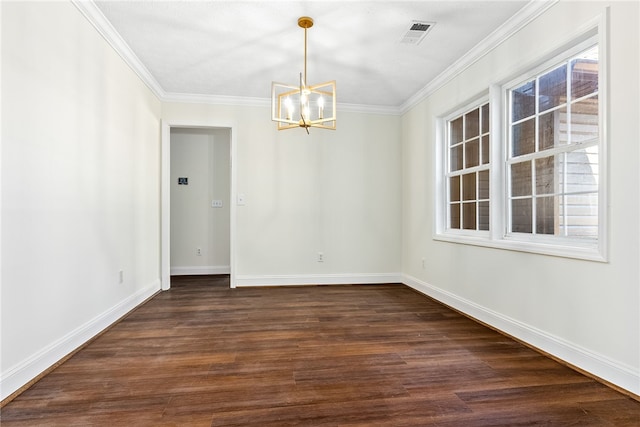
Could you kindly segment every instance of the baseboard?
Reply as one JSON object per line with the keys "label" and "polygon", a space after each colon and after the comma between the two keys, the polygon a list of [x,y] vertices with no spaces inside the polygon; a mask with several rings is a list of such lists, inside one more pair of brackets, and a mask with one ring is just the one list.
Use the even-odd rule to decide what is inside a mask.
{"label": "baseboard", "polygon": [[363,274],[323,274],[289,275],[240,275],[235,277],[235,283],[236,287],[251,286],[275,286],[298,285],[324,285],[347,284],[370,284],[393,283],[400,283],[402,278],[401,273],[365,273]]}
{"label": "baseboard", "polygon": [[125,299],[113,307],[67,334],[63,337],[47,346],[24,361],[1,373],[0,378],[0,401],[4,400],[36,378],[42,373],[58,363],[58,362],[96,336],[126,314],[160,290],[160,280],[156,279],[148,286]]}
{"label": "baseboard", "polygon": [[187,275],[203,275],[226,274],[230,274],[230,266],[226,265],[227,266],[188,266],[170,267],[170,273],[172,276]]}
{"label": "baseboard", "polygon": [[[640,373],[632,368],[557,337],[491,310],[408,275],[381,273],[368,274],[294,275],[283,275],[237,276],[236,286],[326,285],[335,284],[361,284],[402,283],[416,290],[526,343],[567,363],[635,395],[640,397]],[[151,296],[160,289],[160,283],[157,279],[152,284],[132,295],[115,306],[46,347],[23,362],[0,374],[0,401],[5,399],[72,352],[94,337]],[[227,273],[199,273],[203,274],[229,274]]]}
{"label": "baseboard", "polygon": [[481,306],[473,302],[441,289],[408,275],[403,275],[402,283],[461,312],[517,339],[574,367],[609,383],[636,396],[640,396],[640,372],[631,367],[615,361],[560,338]]}

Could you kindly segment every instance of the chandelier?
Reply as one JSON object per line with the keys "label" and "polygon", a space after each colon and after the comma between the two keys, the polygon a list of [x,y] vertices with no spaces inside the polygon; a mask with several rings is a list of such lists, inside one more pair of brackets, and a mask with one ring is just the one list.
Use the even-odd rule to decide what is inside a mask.
{"label": "chandelier", "polygon": [[302,127],[309,133],[309,127],[329,129],[336,129],[336,85],[335,80],[310,86],[307,81],[307,30],[313,26],[313,19],[309,17],[299,17],[298,26],[304,29],[304,70],[300,73],[299,84],[295,85],[272,82],[272,120],[276,122],[279,130]]}

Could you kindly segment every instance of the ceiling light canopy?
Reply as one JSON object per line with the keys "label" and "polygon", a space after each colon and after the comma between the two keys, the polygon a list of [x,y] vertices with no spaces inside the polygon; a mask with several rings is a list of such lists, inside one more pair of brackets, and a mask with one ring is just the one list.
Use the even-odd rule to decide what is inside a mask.
{"label": "ceiling light canopy", "polygon": [[313,26],[313,19],[309,17],[300,17],[297,24],[304,29],[304,68],[300,75],[299,84],[295,85],[272,82],[272,120],[277,122],[278,130],[302,127],[309,133],[309,128],[314,127],[328,129],[336,129],[336,80],[313,85],[308,84],[307,77],[307,30]]}

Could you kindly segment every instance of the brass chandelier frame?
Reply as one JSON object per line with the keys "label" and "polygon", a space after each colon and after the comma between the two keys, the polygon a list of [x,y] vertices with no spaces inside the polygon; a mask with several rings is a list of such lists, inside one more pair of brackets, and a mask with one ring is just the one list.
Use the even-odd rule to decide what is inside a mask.
{"label": "brass chandelier frame", "polygon": [[313,18],[303,16],[298,19],[298,26],[304,29],[304,70],[300,73],[299,86],[275,82],[272,83],[272,120],[277,122],[278,130],[302,127],[309,133],[309,128],[312,127],[336,130],[336,80],[313,85],[307,85],[307,30],[313,26]]}

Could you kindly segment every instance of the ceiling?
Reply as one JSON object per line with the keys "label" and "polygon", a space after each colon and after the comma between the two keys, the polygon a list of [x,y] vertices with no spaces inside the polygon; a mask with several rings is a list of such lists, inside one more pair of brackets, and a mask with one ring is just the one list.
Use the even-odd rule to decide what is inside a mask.
{"label": "ceiling", "polygon": [[[296,23],[300,15],[314,18],[314,26],[308,30],[308,84],[314,84],[336,79],[338,103],[398,108],[467,54],[487,40],[508,21],[513,22],[529,1],[475,1],[94,1],[95,9],[111,32],[115,31],[123,41],[121,49],[129,50],[134,62],[139,61],[148,72],[145,76],[166,95],[254,98],[270,99],[272,81],[296,84],[303,68],[304,32]],[[399,42],[414,20],[436,23],[419,45],[406,44]]]}

